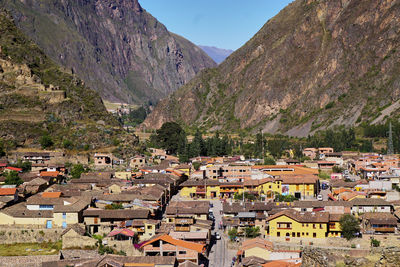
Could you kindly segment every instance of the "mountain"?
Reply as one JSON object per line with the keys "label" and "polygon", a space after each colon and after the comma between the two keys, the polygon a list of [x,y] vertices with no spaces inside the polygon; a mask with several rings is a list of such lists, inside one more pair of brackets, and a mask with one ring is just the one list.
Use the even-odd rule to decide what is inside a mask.
{"label": "mountain", "polygon": [[217,64],[219,64],[225,60],[228,56],[234,52],[233,50],[217,48],[218,47],[209,46],[205,46],[199,45],[199,46],[203,51],[207,53],[207,55],[211,57]]}
{"label": "mountain", "polygon": [[41,137],[49,136],[57,147],[67,146],[76,149],[85,149],[112,146],[112,140],[123,138],[125,133],[115,118],[107,112],[98,93],[86,87],[82,81],[75,76],[65,72],[51,60],[31,41],[16,27],[10,14],[0,10],[0,140],[10,142],[15,146],[37,146]]}
{"label": "mountain", "polygon": [[221,129],[231,131],[242,129],[255,132],[261,129],[265,132],[304,136],[319,130],[333,127],[358,125],[362,123],[374,123],[384,121],[389,117],[398,118],[400,113],[400,60],[400,1],[350,0],[296,0],[290,4],[277,15],[266,23],[257,34],[216,68],[203,71],[187,84],[167,98],[160,102],[144,123],[145,128],[158,128],[163,122],[173,120],[188,126],[197,126],[211,130]]}
{"label": "mountain", "polygon": [[57,63],[76,74],[105,99],[116,102],[140,104],[149,101],[156,101],[172,92],[190,80],[203,68],[214,67],[215,63],[197,46],[180,36],[169,32],[164,25],[159,22],[142,8],[137,0],[22,0],[1,0],[0,5],[11,12],[19,28],[37,43],[41,49]]}

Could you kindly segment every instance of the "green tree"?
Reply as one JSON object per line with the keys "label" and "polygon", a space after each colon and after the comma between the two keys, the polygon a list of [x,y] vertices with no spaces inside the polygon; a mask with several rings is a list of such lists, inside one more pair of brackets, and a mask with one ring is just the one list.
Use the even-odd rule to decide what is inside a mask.
{"label": "green tree", "polygon": [[234,241],[238,234],[238,232],[236,228],[233,228],[228,231],[228,235],[231,241]]}
{"label": "green tree", "polygon": [[183,151],[184,147],[181,143],[186,143],[186,139],[185,141],[186,135],[184,131],[181,127],[180,125],[175,122],[165,122],[159,130],[157,130],[157,135],[156,139],[161,148],[165,149],[168,154],[177,154],[179,148]]}
{"label": "green tree", "polygon": [[62,144],[63,146],[63,148],[68,149],[72,149],[73,147],[73,142],[67,139],[65,139]]}
{"label": "green tree", "polygon": [[83,165],[81,164],[74,164],[72,167],[71,171],[71,175],[73,179],[78,179],[80,178],[82,173],[86,172],[86,171]]}
{"label": "green tree", "polygon": [[254,238],[260,235],[260,227],[258,226],[256,227],[246,227],[245,230],[245,236],[250,238]]}
{"label": "green tree", "polygon": [[26,161],[18,160],[17,163],[12,165],[14,167],[21,168],[22,170],[22,172],[27,172],[31,171],[32,165],[32,163],[28,161]]}
{"label": "green tree", "polygon": [[380,241],[376,239],[372,238],[370,241],[371,246],[374,247],[379,247],[380,245]]}
{"label": "green tree", "polygon": [[340,221],[339,221],[342,232],[343,237],[349,240],[355,237],[355,234],[359,232],[360,231],[360,227],[358,219],[352,215],[348,214],[346,214],[341,217]]}
{"label": "green tree", "polygon": [[123,205],[120,203],[111,203],[113,204],[109,204],[105,206],[105,209],[112,210],[123,209]]}
{"label": "green tree", "polygon": [[269,156],[265,157],[264,161],[264,165],[276,165],[276,162],[273,157]]}
{"label": "green tree", "polygon": [[5,180],[5,184],[8,185],[14,185],[18,186],[23,183],[23,180],[21,179],[16,171],[10,171],[6,176]]}
{"label": "green tree", "polygon": [[41,146],[42,146],[43,149],[49,148],[49,147],[53,146],[54,143],[51,137],[47,134],[46,134],[42,136],[39,141]]}

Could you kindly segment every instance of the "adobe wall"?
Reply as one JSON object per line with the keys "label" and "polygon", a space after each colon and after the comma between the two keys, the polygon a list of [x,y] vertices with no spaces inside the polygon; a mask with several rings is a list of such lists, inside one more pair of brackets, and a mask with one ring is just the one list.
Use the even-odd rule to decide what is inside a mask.
{"label": "adobe wall", "polygon": [[14,256],[0,257],[1,266],[6,267],[40,267],[42,266],[42,262],[46,262],[59,260],[59,256],[58,254],[56,255],[52,255],[30,256]]}
{"label": "adobe wall", "polygon": [[30,227],[26,226],[25,228],[20,227],[0,226],[0,244],[26,243],[36,243],[47,242],[49,241],[54,242],[60,239],[63,229],[42,229],[35,227]]}

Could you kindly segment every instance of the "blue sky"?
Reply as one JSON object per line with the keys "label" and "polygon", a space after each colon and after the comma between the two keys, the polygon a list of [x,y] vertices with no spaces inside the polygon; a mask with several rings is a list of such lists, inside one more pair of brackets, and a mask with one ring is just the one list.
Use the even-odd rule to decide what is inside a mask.
{"label": "blue sky", "polygon": [[293,0],[139,0],[140,5],[155,17],[168,28],[168,30],[178,34],[188,39],[198,45],[205,45],[234,50],[245,44],[265,23]]}

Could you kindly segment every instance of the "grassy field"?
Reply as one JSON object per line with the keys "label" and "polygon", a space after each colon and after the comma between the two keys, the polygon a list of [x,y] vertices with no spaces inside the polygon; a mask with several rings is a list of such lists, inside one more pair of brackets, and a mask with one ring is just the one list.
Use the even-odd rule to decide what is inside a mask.
{"label": "grassy field", "polygon": [[139,105],[132,104],[128,104],[116,103],[110,102],[106,100],[103,100],[105,106],[107,110],[114,110],[118,108],[122,105],[125,107],[130,107],[131,109],[135,109],[139,107]]}
{"label": "grassy field", "polygon": [[41,243],[29,243],[7,244],[0,244],[0,256],[22,256],[43,255],[53,255],[58,254],[59,250],[61,250],[62,246],[61,240],[57,242]]}

